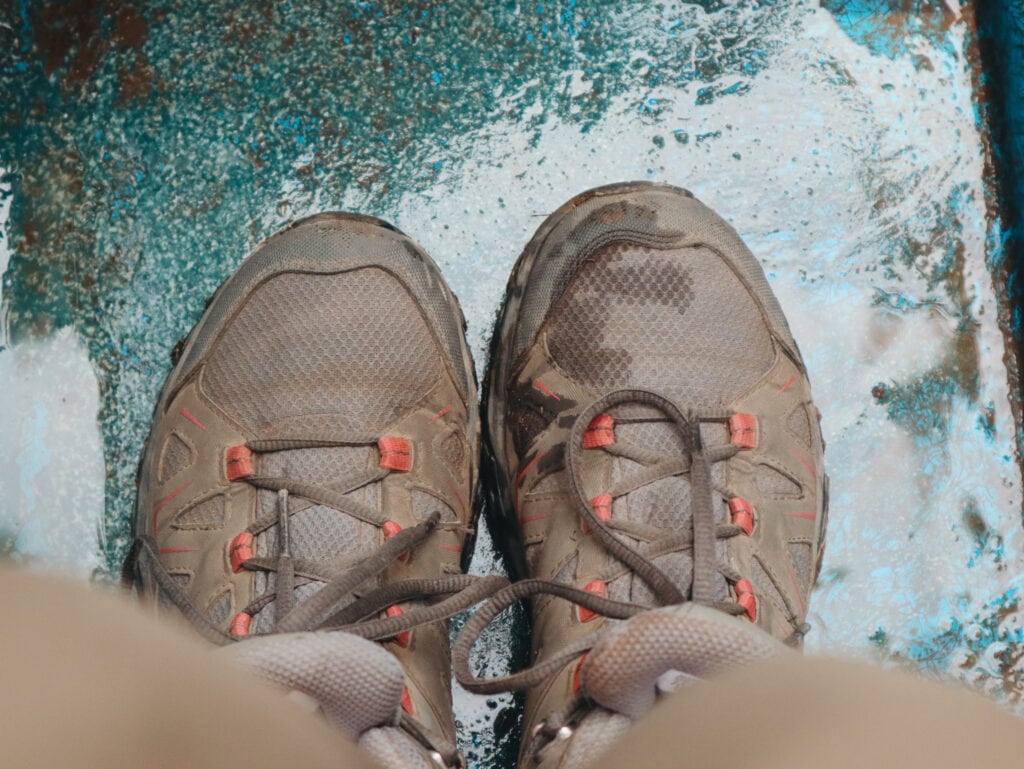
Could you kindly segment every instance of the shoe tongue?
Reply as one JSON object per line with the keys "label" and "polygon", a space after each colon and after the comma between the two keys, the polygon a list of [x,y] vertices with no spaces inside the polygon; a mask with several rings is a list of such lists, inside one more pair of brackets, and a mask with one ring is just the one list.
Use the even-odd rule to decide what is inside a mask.
{"label": "shoe tongue", "polygon": [[[689,478],[685,475],[665,478],[643,486],[615,500],[612,512],[613,518],[656,526],[669,532],[686,531],[692,529],[692,499]],[[639,422],[617,422],[615,428],[616,441],[626,445],[641,447],[667,458],[683,456],[686,451],[684,440],[677,426],[669,422],[652,420]],[[671,553],[654,558],[653,563],[687,595],[693,579],[692,553],[688,551]],[[655,600],[646,583],[630,574],[609,582],[609,597],[649,605]],[[706,447],[721,445],[729,441],[728,430],[723,425],[706,423],[701,425],[701,438]],[[613,460],[611,479],[613,485],[636,474],[641,468],[630,460],[618,457]],[[719,495],[715,495],[714,508],[716,525],[727,522],[727,508]],[[726,463],[715,463],[712,467],[712,482],[724,486],[726,478]],[[728,595],[728,586],[723,576],[715,574],[717,597],[721,599]],[[717,557],[720,562],[726,557],[725,542],[716,542]],[[627,416],[624,412],[615,412],[617,421]],[[627,417],[636,419],[639,413],[633,410]]]}
{"label": "shoe tongue", "polygon": [[[370,555],[378,545],[378,528],[326,506],[314,504],[293,496],[288,503],[293,511],[289,523],[290,552],[293,558],[338,564],[339,556],[348,564]],[[373,450],[366,447],[331,447],[270,452],[261,456],[259,471],[263,475],[310,483],[327,488],[338,489],[340,483],[365,473],[373,461]],[[274,557],[277,553],[277,525],[255,537],[256,554],[261,557]],[[278,503],[276,491],[260,490],[258,494],[257,517],[273,513]],[[374,483],[352,492],[354,498],[373,508],[377,507],[379,484]],[[273,603],[256,616],[252,633],[269,633],[273,619]],[[273,575],[257,574],[255,596],[274,589]],[[296,600],[305,600],[322,587],[322,583],[314,582],[295,588]]]}
{"label": "shoe tongue", "polygon": [[343,632],[284,634],[254,637],[219,650],[264,680],[290,691],[297,691],[315,701],[331,724],[353,739],[376,726],[398,725],[401,715],[401,700],[405,683],[403,669],[395,657],[373,642]]}
{"label": "shoe tongue", "polygon": [[655,702],[660,684],[673,677],[665,675],[676,670],[683,677],[703,679],[759,661],[794,652],[764,631],[745,621],[699,604],[688,603],[649,611],[610,627],[586,658],[581,670],[582,689],[589,698],[605,709],[636,719],[646,713]]}

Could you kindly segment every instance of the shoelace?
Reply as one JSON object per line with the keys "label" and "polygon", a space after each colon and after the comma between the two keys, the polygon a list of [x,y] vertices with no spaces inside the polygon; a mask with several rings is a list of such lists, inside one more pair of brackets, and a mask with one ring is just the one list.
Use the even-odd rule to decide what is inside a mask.
{"label": "shoelace", "polygon": [[[715,521],[715,497],[733,498],[729,490],[713,482],[712,465],[733,458],[741,449],[741,445],[704,446],[700,429],[702,423],[728,423],[732,414],[726,412],[700,413],[685,411],[660,394],[638,389],[624,389],[607,394],[593,403],[578,416],[566,442],[566,460],[575,507],[591,533],[620,565],[617,576],[629,571],[641,578],[652,592],[657,606],[673,606],[689,601],[732,615],[749,614],[749,610],[735,601],[716,599],[715,579],[718,574],[734,587],[750,584],[728,565],[717,562],[716,541],[743,535],[745,528],[734,523],[720,524]],[[661,479],[686,474],[690,482],[692,529],[688,531],[667,531],[650,525],[620,521],[597,513],[598,506],[583,493],[581,452],[596,447],[583,442],[586,432],[606,430],[610,420],[599,420],[608,410],[627,403],[656,408],[678,432],[684,445],[683,455],[668,458],[647,449],[614,441],[596,441],[604,451],[640,464],[642,469],[618,481],[601,504],[609,512],[613,500]],[[456,679],[469,691],[484,694],[522,690],[536,686],[594,647],[608,631],[608,626],[566,647],[544,661],[519,672],[492,679],[480,679],[473,673],[470,660],[473,648],[487,625],[509,607],[531,596],[548,595],[567,600],[588,611],[611,619],[624,620],[655,608],[628,601],[618,601],[562,583],[529,578],[498,591],[465,625],[454,646],[453,660]],[[663,554],[692,550],[693,574],[688,596],[652,560]],[[534,739],[552,739],[585,704],[580,694],[560,712],[553,715],[537,728]],[[645,543],[642,550],[629,545],[616,535],[616,531]]]}
{"label": "shoelace", "polygon": [[[395,562],[426,541],[435,529],[462,525],[442,523],[437,510],[419,524],[400,529],[381,513],[347,495],[371,483],[382,481],[392,470],[385,465],[330,489],[303,481],[259,475],[252,471],[251,454],[298,449],[369,446],[382,441],[295,438],[251,441],[244,445],[246,469],[233,477],[257,488],[278,492],[274,510],[256,520],[244,532],[250,539],[277,525],[276,557],[247,557],[239,563],[241,568],[275,574],[275,588],[252,601],[240,614],[251,618],[275,602],[272,633],[327,631],[345,632],[374,642],[393,638],[417,627],[443,621],[489,597],[509,583],[506,578],[494,576],[481,577],[462,574],[439,578],[399,580],[349,600],[354,590],[384,573]],[[386,542],[369,556],[345,566],[292,557],[288,521],[294,513],[289,502],[292,494],[386,530]],[[163,593],[207,640],[221,646],[241,641],[245,636],[224,632],[196,608],[184,590],[162,564],[155,539],[149,535],[137,538],[124,565],[124,581],[130,586],[139,567],[147,569]],[[462,760],[454,746],[403,712],[401,727],[447,766],[459,766]],[[442,599],[384,619],[375,618],[385,609],[405,601],[425,601]],[[321,581],[324,587],[302,601],[296,601],[294,591],[297,586]]]}

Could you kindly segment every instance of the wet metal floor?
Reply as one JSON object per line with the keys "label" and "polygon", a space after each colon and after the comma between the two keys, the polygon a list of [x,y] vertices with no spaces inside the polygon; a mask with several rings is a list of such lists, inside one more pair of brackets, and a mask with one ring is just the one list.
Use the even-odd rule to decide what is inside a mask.
{"label": "wet metal floor", "polygon": [[[509,269],[543,216],[586,187],[639,177],[685,186],[731,221],[759,257],[807,359],[825,430],[832,495],[828,552],[811,608],[808,651],[910,665],[933,677],[963,680],[1024,714],[1024,626],[1019,606],[1024,571],[1016,348],[1001,181],[988,126],[987,86],[973,8],[953,2],[634,2],[251,4],[224,2],[96,6],[83,0],[49,4],[22,1],[0,9],[0,270],[4,274],[0,336],[0,553],[40,567],[109,579],[126,551],[135,465],[173,344],[201,314],[204,301],[256,243],[292,219],[325,209],[353,209],[389,219],[427,247],[462,300],[479,371]],[[470,763],[491,766],[496,750],[507,759],[515,713],[509,699],[456,697]],[[473,565],[477,573],[499,569],[485,540]],[[508,626],[492,642],[492,667],[503,667]]]}

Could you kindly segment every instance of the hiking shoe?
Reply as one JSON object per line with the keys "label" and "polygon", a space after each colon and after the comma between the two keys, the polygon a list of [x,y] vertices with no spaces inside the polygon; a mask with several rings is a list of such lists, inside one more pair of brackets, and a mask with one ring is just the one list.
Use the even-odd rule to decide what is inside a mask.
{"label": "hiking shoe", "polygon": [[181,612],[204,637],[221,646],[237,646],[234,655],[264,677],[313,698],[330,720],[359,740],[386,766],[457,765],[446,617],[478,601],[495,582],[464,576],[474,522],[471,501],[477,473],[478,421],[474,378],[460,307],[432,261],[415,243],[385,222],[351,214],[329,213],[302,220],[265,241],[217,291],[198,325],[191,331],[162,390],[140,468],[134,528],[137,539],[124,571],[150,603]]}
{"label": "hiking shoe", "polygon": [[[634,183],[594,189],[572,200],[545,221],[516,264],[493,340],[485,393],[485,430],[497,497],[491,506],[516,576],[529,578],[499,593],[468,623],[455,648],[457,679],[471,691],[527,690],[522,765],[575,767],[589,762],[650,706],[657,694],[689,679],[801,646],[808,600],[819,567],[825,529],[826,486],[821,435],[804,365],[785,319],[758,263],[728,224],[685,191],[664,185]],[[481,682],[471,671],[469,654],[481,629],[509,604],[531,598],[533,667],[503,679]]]}

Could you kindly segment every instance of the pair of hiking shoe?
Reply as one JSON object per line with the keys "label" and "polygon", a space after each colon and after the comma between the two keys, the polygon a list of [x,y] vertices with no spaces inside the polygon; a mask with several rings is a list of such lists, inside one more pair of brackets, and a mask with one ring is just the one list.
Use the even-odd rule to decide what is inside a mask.
{"label": "pair of hiking shoe", "polygon": [[[386,767],[457,766],[447,618],[485,600],[454,645],[455,676],[470,692],[527,691],[521,766],[580,767],[593,759],[664,693],[692,679],[799,647],[824,541],[827,486],[818,418],[796,343],[756,260],[726,223],[685,191],[664,185],[631,182],[590,190],[547,218],[516,264],[494,334],[480,413],[462,312],[435,264],[416,244],[385,221],[332,212],[302,220],[265,241],[216,292],[200,322],[179,346],[160,398],[140,468],[134,546],[124,569],[148,603],[182,613],[201,634],[255,673],[307,699]],[[531,606],[532,666],[502,679],[478,680],[469,659],[479,634],[502,610],[527,598]],[[515,580],[466,575],[477,520],[473,504],[481,468],[490,522]]]}

